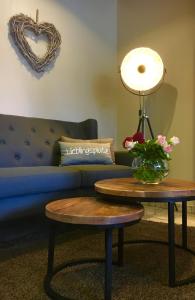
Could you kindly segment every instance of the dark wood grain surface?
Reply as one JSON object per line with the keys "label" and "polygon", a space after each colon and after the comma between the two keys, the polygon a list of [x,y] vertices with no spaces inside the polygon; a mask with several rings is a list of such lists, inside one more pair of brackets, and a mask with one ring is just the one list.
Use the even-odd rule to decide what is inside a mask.
{"label": "dark wood grain surface", "polygon": [[117,178],[113,179],[108,179],[95,182],[95,188],[97,192],[107,195],[119,196],[139,198],[169,198],[190,197],[195,196],[195,182],[187,181],[176,179],[166,179],[159,184],[145,184],[139,183],[136,179],[132,178]]}

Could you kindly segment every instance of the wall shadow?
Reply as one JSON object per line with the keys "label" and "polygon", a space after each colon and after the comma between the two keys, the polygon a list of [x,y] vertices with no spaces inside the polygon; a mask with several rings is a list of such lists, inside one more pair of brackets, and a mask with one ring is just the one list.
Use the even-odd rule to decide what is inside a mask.
{"label": "wall shadow", "polygon": [[146,100],[145,99],[146,112],[149,117],[150,121],[153,131],[154,135],[162,134],[167,135],[172,124],[174,117],[175,110],[177,98],[178,93],[176,88],[166,83],[163,83],[159,90],[152,94],[148,96]]}
{"label": "wall shadow", "polygon": [[[180,20],[186,16],[184,15],[194,15],[195,5],[195,0],[187,0],[188,5],[186,5],[186,1],[171,0],[152,0],[142,1],[144,0],[131,1],[117,0],[118,34],[118,51],[120,54],[121,48],[124,50],[124,55],[127,51],[124,49],[131,49],[130,44],[124,43],[125,40],[129,41],[129,36],[132,41],[138,41],[137,48],[142,42],[142,37],[146,36],[149,33],[154,32],[158,27],[158,30],[168,24],[171,24]],[[128,28],[128,30],[124,30],[120,32],[120,28]],[[150,40],[148,40],[148,45],[150,48]],[[166,13],[163,12],[166,6]],[[134,43],[134,49],[136,46]]]}
{"label": "wall shadow", "polygon": [[98,103],[105,106],[112,106],[116,104],[117,99],[116,98],[117,92],[116,83],[113,74],[111,73],[105,74],[105,73],[96,77],[93,84],[93,89],[95,97]]}
{"label": "wall shadow", "polygon": [[[92,34],[103,40],[105,45],[113,46],[113,40],[116,37],[108,33],[109,31],[105,30],[105,27],[110,28],[110,32],[111,34],[113,30],[113,25],[112,21],[116,19],[115,11],[117,4],[117,0],[107,1],[102,1],[104,0],[98,1],[90,0],[74,1],[56,0],[56,4],[57,4],[65,10],[72,14],[82,25],[92,32]],[[94,19],[94,12],[102,21],[98,21]],[[105,9],[102,11],[102,4],[104,4]],[[106,14],[107,18],[104,18]]]}

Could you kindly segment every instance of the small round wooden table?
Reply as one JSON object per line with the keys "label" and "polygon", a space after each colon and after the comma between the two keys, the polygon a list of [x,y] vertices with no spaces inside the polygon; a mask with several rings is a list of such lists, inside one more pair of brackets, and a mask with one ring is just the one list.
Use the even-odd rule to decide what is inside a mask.
{"label": "small round wooden table", "polygon": [[[142,242],[151,242],[164,244],[168,244],[169,252],[168,251],[169,261],[169,286],[172,287],[190,283],[195,281],[195,277],[179,281],[176,282],[175,265],[175,246],[184,249],[194,255],[195,255],[195,252],[187,247],[187,202],[191,200],[195,200],[195,182],[173,179],[167,179],[157,185],[149,184],[145,184],[139,183],[136,179],[130,178],[117,178],[113,179],[108,179],[99,181],[95,183],[95,190],[103,195],[109,195],[109,197],[103,197],[109,201],[115,201],[123,203],[130,203],[136,200],[140,202],[164,202],[168,203],[168,242],[160,241],[139,241]],[[174,206],[176,202],[182,202],[182,245],[175,245],[174,212]],[[134,243],[131,240],[130,243]]]}
{"label": "small round wooden table", "polygon": [[[123,241],[122,239],[124,226],[128,226],[140,221],[144,213],[143,205],[139,204],[134,204],[110,203],[106,201],[92,197],[80,197],[76,198],[72,198],[53,201],[46,206],[45,213],[50,222],[50,231],[48,251],[48,264],[47,273],[44,282],[45,292],[53,299],[68,299],[63,297],[51,288],[51,283],[53,276],[63,269],[70,266],[92,262],[105,262],[105,289],[104,294],[105,300],[111,300],[112,272],[112,228],[118,228],[118,236],[119,240],[118,245],[118,265],[122,265],[123,261]],[[82,226],[88,226],[98,228],[105,230],[105,260],[99,259],[82,260],[71,262],[67,262],[53,269],[54,261],[55,235],[56,229],[56,222],[72,224]]]}

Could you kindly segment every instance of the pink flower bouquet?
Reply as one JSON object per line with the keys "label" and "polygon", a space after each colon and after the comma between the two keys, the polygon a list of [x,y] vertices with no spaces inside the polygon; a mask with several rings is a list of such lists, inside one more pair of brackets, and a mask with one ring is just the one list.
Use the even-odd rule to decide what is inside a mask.
{"label": "pink flower bouquet", "polygon": [[133,176],[138,179],[145,183],[152,183],[154,181],[159,183],[168,173],[168,168],[165,162],[171,160],[170,155],[173,150],[175,145],[179,144],[180,142],[179,138],[174,136],[169,139],[162,135],[158,135],[156,139],[145,140],[143,135],[141,132],[137,132],[137,133],[130,137],[126,137],[123,143],[123,147],[128,150],[131,156],[135,158],[132,166],[133,172]]}

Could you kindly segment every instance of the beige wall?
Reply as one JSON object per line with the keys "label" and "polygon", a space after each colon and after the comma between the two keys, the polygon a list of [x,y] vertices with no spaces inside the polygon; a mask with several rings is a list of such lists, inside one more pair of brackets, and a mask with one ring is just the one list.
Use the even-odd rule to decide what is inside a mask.
{"label": "beige wall", "polygon": [[[172,177],[187,179],[195,179],[195,107],[194,103],[195,99],[195,81],[194,42],[195,32],[194,28],[195,12],[195,0],[149,0],[145,1],[139,0],[118,0],[118,66],[120,66],[122,60],[126,53],[132,49],[137,47],[144,46],[149,47],[157,51],[163,59],[167,72],[164,83],[158,92],[148,97],[146,104],[151,123],[155,134],[163,133],[170,137],[175,135],[180,137],[181,143],[174,151],[170,165]],[[138,117],[138,97],[134,96],[123,88],[118,73],[118,100],[118,145],[120,148],[122,138],[135,132],[137,127]]]}
{"label": "beige wall", "polygon": [[[0,113],[50,118],[74,121],[79,121],[89,118],[96,118],[100,124],[99,136],[115,136],[116,113],[114,101],[115,97],[115,93],[113,89],[116,71],[116,31],[117,25],[116,0],[100,0],[96,1],[84,0],[1,0],[0,21],[0,49],[1,57],[0,80],[1,84],[0,93]],[[32,70],[13,45],[8,35],[8,22],[10,17],[16,14],[23,13],[35,19],[37,7],[39,10],[39,21],[45,21],[53,23],[61,34],[62,42],[60,53],[53,67],[49,69],[45,74],[40,75]],[[37,53],[44,53],[46,44],[42,40],[38,45],[31,43],[33,50]]]}
{"label": "beige wall", "polygon": [[[160,54],[165,64],[167,71],[165,82],[158,92],[148,97],[147,104],[148,113],[155,133],[163,133],[169,136],[176,135],[181,138],[181,143],[175,150],[171,164],[171,176],[189,179],[195,179],[194,139],[195,134],[194,97],[194,35],[194,24],[195,4],[194,0],[149,0],[145,1],[139,0],[93,0],[2,0],[0,14],[0,33],[1,39],[0,48],[1,58],[0,79],[1,83],[0,96],[0,113],[42,117],[76,121],[80,121],[90,117],[99,120],[99,136],[117,136],[117,144],[119,149],[124,137],[136,131],[138,120],[138,98],[125,90],[121,83],[118,71],[121,62],[125,54],[133,48],[143,46],[151,47]],[[23,13],[35,18],[37,7],[39,11],[39,20],[53,23],[62,35],[62,43],[60,53],[53,67],[40,76],[31,69],[15,48],[8,35],[8,19],[15,14]],[[45,45],[43,41],[37,44],[32,44],[33,50],[39,53],[44,53]],[[118,63],[116,57],[118,51]]]}

